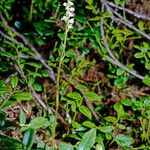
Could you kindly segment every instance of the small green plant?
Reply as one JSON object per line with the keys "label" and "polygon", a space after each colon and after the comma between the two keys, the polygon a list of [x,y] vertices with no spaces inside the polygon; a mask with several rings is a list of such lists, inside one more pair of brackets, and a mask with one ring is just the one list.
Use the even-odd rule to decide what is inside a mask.
{"label": "small green plant", "polygon": [[150,47],[148,43],[144,42],[143,42],[141,46],[135,45],[134,44],[134,48],[135,48],[139,50],[139,52],[136,52],[134,56],[135,58],[140,59],[143,64],[144,64],[146,69],[150,70],[150,59],[149,61],[150,57]]}
{"label": "small green plant", "polygon": [[[150,98],[149,87],[150,83],[149,70],[150,63],[149,59],[150,55],[150,47],[148,42],[150,38],[148,34],[149,29],[148,22],[150,19],[147,14],[149,3],[146,1],[142,2],[132,2],[120,0],[108,1],[85,0],[81,2],[69,0],[63,2],[56,0],[45,0],[47,1],[35,0],[28,1],[0,0],[0,43],[1,41],[0,50],[0,148],[3,150],[9,149],[28,150],[37,149],[46,150],[94,150],[105,150],[109,149],[130,150],[146,150],[150,149]],[[133,11],[132,8],[136,9],[141,11],[142,5],[146,6],[146,11],[141,14]],[[129,3],[133,3],[131,7]]]}

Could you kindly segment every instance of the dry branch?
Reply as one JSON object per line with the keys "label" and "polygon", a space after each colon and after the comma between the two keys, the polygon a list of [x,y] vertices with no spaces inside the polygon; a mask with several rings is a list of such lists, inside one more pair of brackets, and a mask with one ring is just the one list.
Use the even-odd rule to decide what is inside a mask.
{"label": "dry branch", "polygon": [[149,20],[150,22],[150,17],[147,16],[133,11],[129,9],[121,7],[111,2],[106,1],[106,2],[108,5],[120,10],[122,10],[132,15],[134,15],[134,16],[143,20]]}
{"label": "dry branch", "polygon": [[[103,19],[101,16],[100,23],[100,28],[103,42],[107,52],[108,52],[109,56],[106,56],[106,59],[117,66],[129,73],[138,78],[143,80],[145,78],[143,76],[136,73],[137,72],[129,69],[117,60],[111,51],[109,47],[105,36],[103,23]],[[102,9],[101,11],[103,14],[104,10],[104,4],[102,4]],[[116,18],[115,19],[116,21]]]}
{"label": "dry branch", "polygon": [[[15,28],[10,27],[2,15],[0,13],[0,18],[2,21],[2,22],[6,28],[7,28],[14,33],[23,41],[24,45],[25,45],[31,49],[35,54],[34,59],[40,61],[45,68],[46,68],[49,73],[49,76],[52,81],[55,81],[55,74],[52,68],[47,65],[47,64],[40,54],[29,42],[25,37],[14,29]],[[5,38],[15,43],[16,44],[20,43],[16,40],[8,36],[2,32],[0,30],[0,34]]]}

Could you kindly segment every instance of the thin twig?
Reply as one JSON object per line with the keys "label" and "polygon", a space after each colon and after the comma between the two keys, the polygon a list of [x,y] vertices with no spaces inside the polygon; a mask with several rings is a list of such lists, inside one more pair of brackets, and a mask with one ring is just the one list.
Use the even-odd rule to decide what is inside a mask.
{"label": "thin twig", "polygon": [[[2,21],[2,22],[5,26],[6,27],[11,31],[15,33],[16,33],[17,36],[22,40],[24,44],[32,50],[35,54],[34,59],[35,59],[41,62],[44,67],[46,68],[49,73],[49,76],[52,81],[55,81],[55,75],[53,69],[47,65],[47,64],[40,54],[38,52],[29,42],[23,35],[18,32],[13,28],[9,26],[7,22],[1,14],[0,13],[0,17]],[[4,37],[10,40],[11,41],[12,41],[16,44],[20,43],[16,40],[7,36],[8,35],[3,34],[3,38]],[[1,32],[0,34],[2,35]]]}
{"label": "thin twig", "polygon": [[149,40],[150,40],[150,36],[137,28],[131,24],[130,24],[127,22],[119,18],[114,17],[114,20],[117,24],[119,22],[126,25],[133,30],[140,34],[144,37],[148,39]]}
{"label": "thin twig", "polygon": [[29,59],[33,59],[33,57],[28,55],[22,54],[20,54],[16,57],[20,58]]}
{"label": "thin twig", "polygon": [[37,100],[44,109],[50,113],[48,114],[53,114],[53,112],[49,109],[48,108],[46,105],[40,98],[37,94],[33,87],[30,87],[30,89],[32,92],[33,97]]}
{"label": "thin twig", "polygon": [[16,44],[20,43],[19,42],[13,38],[12,38],[8,36],[4,33],[1,31],[0,32],[0,33],[2,36],[3,37],[6,39],[10,40],[11,41]]}
{"label": "thin twig", "polygon": [[[85,101],[86,105],[87,105],[95,119],[99,122],[100,122],[100,118],[95,111],[91,101],[88,100],[86,96],[84,97]],[[80,93],[83,95],[85,95],[85,92],[82,90],[80,90]]]}
{"label": "thin twig", "polygon": [[113,13],[119,18],[126,21],[127,23],[132,24],[134,24],[132,22],[126,19],[122,16],[115,10],[113,10]]}
{"label": "thin twig", "polygon": [[[85,92],[83,90],[79,90],[80,92],[84,97],[86,105],[87,105],[95,119],[100,123],[100,118],[95,111],[93,106],[91,102],[92,101],[89,101],[85,95]],[[78,85],[79,84],[75,79],[74,81],[75,85],[74,86]]]}
{"label": "thin twig", "polygon": [[[35,54],[34,58],[33,56],[32,58],[36,60],[40,61],[47,70],[49,72],[49,76],[52,81],[55,81],[55,75],[53,70],[47,65],[45,61],[42,57],[32,45],[30,45],[30,43],[26,40],[24,36],[17,32],[15,29],[10,27],[7,23],[5,19],[4,19],[2,15],[0,15],[0,17],[5,27],[7,28],[14,33],[16,33],[17,36],[22,40],[24,44],[32,50]],[[46,105],[37,94],[33,87],[31,87],[33,86],[29,87],[31,91],[33,96],[38,102],[42,107],[45,110],[51,115],[53,115],[53,113],[51,109],[47,106]],[[3,37],[11,41],[16,44],[19,44],[19,42],[15,39],[8,36],[2,32],[0,32]],[[24,75],[23,75],[21,70],[18,65],[15,64],[14,66],[16,70],[21,76],[23,78],[26,80]],[[20,55],[16,56],[19,58],[19,57],[25,58],[27,59],[31,57],[27,55],[24,55],[20,56],[22,55],[18,56]],[[5,51],[4,50],[1,46],[0,50],[1,50]]]}
{"label": "thin twig", "polygon": [[125,8],[121,7],[117,5],[112,2],[110,2],[106,1],[106,2],[108,5],[116,8],[124,11],[135,16],[135,17],[140,18],[144,20],[149,20],[150,22],[150,17],[147,16],[136,12],[133,12],[132,10]]}
{"label": "thin twig", "polygon": [[[138,78],[143,80],[144,78],[144,77],[136,73],[136,72],[129,69],[118,61],[113,54],[110,49],[106,40],[104,30],[103,23],[103,19],[101,16],[100,23],[101,33],[103,42],[104,42],[105,47],[107,51],[110,56],[106,56],[106,59],[117,66],[129,73]],[[103,13],[104,9],[104,4],[102,4],[102,10],[101,10]]]}
{"label": "thin twig", "polygon": [[127,67],[122,64],[117,60],[115,60],[108,56],[105,57],[105,58],[112,63],[124,70],[134,76],[142,80],[145,78],[143,76],[136,73],[136,71],[128,69]]}
{"label": "thin twig", "polygon": [[[114,16],[113,17],[112,21],[115,21],[117,24],[119,22],[126,25],[127,26],[131,29],[135,31],[140,34],[147,39],[150,40],[150,36],[137,28],[131,24],[128,20],[122,19],[119,14],[120,13],[117,14],[117,12],[116,11],[114,12],[112,10],[110,6],[109,6],[107,1],[105,0],[99,0],[103,3],[101,4],[104,5],[109,13]],[[115,15],[116,13],[119,18],[115,17],[113,14],[115,13]]]}

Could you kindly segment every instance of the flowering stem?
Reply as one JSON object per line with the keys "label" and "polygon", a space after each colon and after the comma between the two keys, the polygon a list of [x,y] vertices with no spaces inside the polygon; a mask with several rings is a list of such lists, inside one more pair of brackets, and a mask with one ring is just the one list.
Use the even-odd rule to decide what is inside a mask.
{"label": "flowering stem", "polygon": [[61,54],[58,68],[57,73],[56,88],[56,117],[57,117],[59,106],[59,98],[60,84],[60,75],[61,69],[65,55],[66,44],[68,32],[68,28],[66,27],[69,25],[66,24],[65,36],[64,39],[63,48]]}

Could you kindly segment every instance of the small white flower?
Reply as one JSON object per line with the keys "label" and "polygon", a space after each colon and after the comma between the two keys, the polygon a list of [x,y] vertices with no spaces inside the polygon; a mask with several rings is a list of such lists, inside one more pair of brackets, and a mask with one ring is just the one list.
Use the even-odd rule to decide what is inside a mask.
{"label": "small white flower", "polygon": [[67,20],[67,18],[68,17],[64,16],[60,19],[66,22]]}
{"label": "small white flower", "polygon": [[70,17],[74,17],[76,15],[74,13],[70,13]]}
{"label": "small white flower", "polygon": [[73,17],[75,16],[74,12],[75,10],[74,5],[72,1],[73,0],[67,0],[67,4],[66,2],[62,5],[65,6],[66,14],[67,15],[63,16],[61,20],[65,21],[66,22],[67,22],[68,27],[66,28],[71,29],[73,28],[74,18]]}
{"label": "small white flower", "polygon": [[68,27],[68,29],[72,29],[73,28],[72,24],[69,24]]}
{"label": "small white flower", "polygon": [[69,19],[72,15],[72,12],[68,11],[67,10],[66,14],[68,17]]}
{"label": "small white flower", "polygon": [[69,23],[72,24],[74,23],[74,18],[73,18],[69,20]]}
{"label": "small white flower", "polygon": [[65,3],[64,1],[63,6],[65,6],[66,8],[67,4],[66,1]]}
{"label": "small white flower", "polygon": [[73,2],[69,1],[71,0],[68,0],[68,5],[71,5],[69,6],[73,5]]}
{"label": "small white flower", "polygon": [[72,12],[76,11],[75,10],[75,8],[71,7],[70,10]]}

